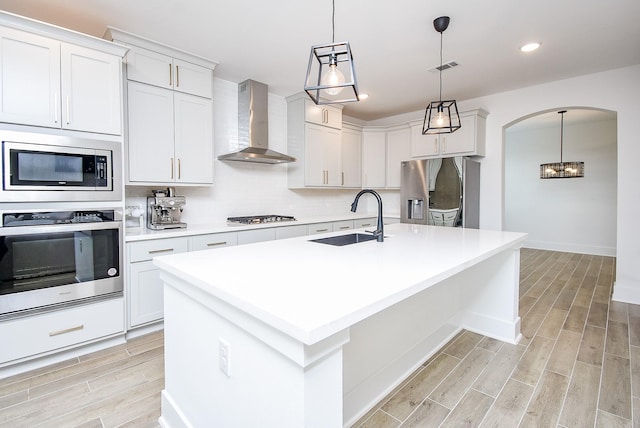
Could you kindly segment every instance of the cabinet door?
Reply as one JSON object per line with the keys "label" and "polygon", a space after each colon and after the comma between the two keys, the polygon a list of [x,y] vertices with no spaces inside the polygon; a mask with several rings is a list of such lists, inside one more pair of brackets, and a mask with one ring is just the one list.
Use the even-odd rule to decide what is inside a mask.
{"label": "cabinet door", "polygon": [[451,134],[441,134],[441,153],[444,155],[451,155],[467,153],[475,153],[475,135],[476,131],[475,122],[475,116],[463,116],[460,121],[461,123],[461,128]]}
{"label": "cabinet door", "polygon": [[304,158],[305,166],[305,186],[325,186],[327,181],[327,175],[325,161],[325,140],[326,130],[324,127],[310,124],[305,124],[305,154]]}
{"label": "cabinet door", "polygon": [[127,70],[127,79],[169,89],[173,88],[173,65],[171,57],[149,50],[133,46],[132,45],[130,51],[126,54]]}
{"label": "cabinet door", "polygon": [[305,100],[305,121],[338,129],[341,129],[342,125],[342,110],[338,108],[324,105],[316,105],[310,100]]}
{"label": "cabinet door", "polygon": [[122,131],[121,126],[121,62],[119,57],[105,53],[82,47],[63,43],[61,47],[62,91],[62,128],[84,131],[120,135]]}
{"label": "cabinet door", "polygon": [[6,122],[48,127],[60,127],[60,43],[56,41],[29,33],[8,28],[0,27],[0,122]]}
{"label": "cabinet door", "polygon": [[386,134],[382,132],[363,132],[362,157],[362,186],[366,188],[384,188],[386,183]]}
{"label": "cabinet door", "polygon": [[325,127],[323,141],[324,139],[324,161],[326,173],[326,185],[332,187],[341,187],[343,183],[342,152],[341,143],[342,136],[340,130]]}
{"label": "cabinet door", "polygon": [[440,155],[440,143],[438,134],[426,135],[422,135],[422,125],[416,125],[411,128],[411,145],[410,154],[412,158],[418,158]]}
{"label": "cabinet door", "polygon": [[351,220],[347,220],[343,221],[333,222],[333,232],[342,231],[353,229],[354,225],[353,221]]}
{"label": "cabinet door", "polygon": [[410,148],[411,144],[411,137],[410,128],[387,132],[387,147],[386,184],[386,188],[400,188],[401,174],[401,162],[411,158]]}
{"label": "cabinet door", "polygon": [[198,183],[207,184],[213,182],[213,132],[212,125],[213,119],[212,100],[174,91],[175,129],[175,168],[174,175],[177,182],[186,183]]}
{"label": "cabinet door", "polygon": [[361,187],[362,179],[361,181],[362,173],[361,167],[362,161],[362,133],[355,130],[342,129],[342,187]]}
{"label": "cabinet door", "polygon": [[239,231],[237,241],[238,245],[242,245],[247,244],[268,241],[275,240],[276,236],[275,227],[273,228],[269,228]]}
{"label": "cabinet door", "polygon": [[174,159],[173,91],[135,82],[128,82],[128,160],[129,182],[174,182]]}
{"label": "cabinet door", "polygon": [[275,228],[276,239],[284,239],[296,237],[303,236],[307,235],[308,231],[307,225],[295,225],[293,226],[287,226],[279,227]]}
{"label": "cabinet door", "polygon": [[159,274],[159,269],[154,266],[152,261],[144,261],[146,262],[130,263],[130,269],[129,288],[128,292],[129,298],[129,327],[134,327],[142,324],[159,320],[163,318],[163,284],[160,279]]}
{"label": "cabinet door", "polygon": [[175,73],[174,88],[177,91],[200,96],[208,98],[212,98],[212,93],[213,73],[211,69],[184,61],[173,59]]}
{"label": "cabinet door", "polygon": [[332,232],[333,230],[333,223],[317,223],[315,224],[309,224],[308,227],[308,235],[318,234],[323,233]]}

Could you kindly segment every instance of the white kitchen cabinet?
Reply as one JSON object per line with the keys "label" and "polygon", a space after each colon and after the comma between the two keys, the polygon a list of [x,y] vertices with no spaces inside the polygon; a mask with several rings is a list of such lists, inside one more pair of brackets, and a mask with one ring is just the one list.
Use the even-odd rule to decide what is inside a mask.
{"label": "white kitchen cabinet", "polygon": [[188,238],[183,238],[167,238],[147,241],[135,242],[127,244],[129,256],[127,287],[126,291],[128,311],[128,327],[132,328],[163,319],[163,285],[159,277],[159,270],[153,265],[152,257],[187,252],[189,247]]}
{"label": "white kitchen cabinet", "polygon": [[238,234],[238,245],[248,244],[253,243],[275,240],[276,236],[275,228],[266,228],[262,229],[258,229],[239,231]]}
{"label": "white kitchen cabinet", "polygon": [[344,124],[342,131],[341,150],[342,148],[342,187],[359,188],[362,186],[362,132],[360,128],[354,127]]}
{"label": "white kitchen cabinet", "polygon": [[400,188],[401,176],[401,162],[411,158],[411,132],[408,127],[400,129],[388,131],[386,137],[386,188]]}
{"label": "white kitchen cabinet", "polygon": [[[54,37],[68,37],[60,34],[61,29],[57,28],[53,38],[46,37],[28,32],[0,26],[0,121],[21,124],[90,132],[120,135],[122,131],[122,100],[121,65],[125,49],[101,40],[107,50],[101,51],[94,48],[60,41]],[[80,35],[73,33],[81,44],[83,39]]]}
{"label": "white kitchen cabinet", "polygon": [[411,128],[411,158],[417,158],[444,157],[453,156],[484,156],[485,150],[485,146],[486,120],[487,112],[483,110],[479,109],[460,113],[461,128],[453,133],[447,134],[442,134],[422,135],[422,123],[414,122]]}
{"label": "white kitchen cabinet", "polygon": [[304,100],[305,110],[305,120],[308,122],[337,129],[342,129],[342,110],[336,107],[325,105],[317,105],[308,98]]}
{"label": "white kitchen cabinet", "polygon": [[124,333],[124,298],[115,298],[94,303],[71,307],[64,309],[11,320],[5,320],[0,323],[0,357],[0,366],[36,357]]}
{"label": "white kitchen cabinet", "polygon": [[191,237],[191,251],[220,248],[228,246],[233,246],[238,244],[238,236],[236,232],[226,232],[222,233],[216,233],[212,234],[198,235]]}
{"label": "white kitchen cabinet", "polygon": [[308,227],[308,235],[331,232],[333,231],[333,223],[329,222],[324,222],[326,223],[321,223],[309,224]]}
{"label": "white kitchen cabinet", "polygon": [[369,228],[375,228],[377,225],[377,217],[371,217],[369,218],[355,219],[354,222],[354,228],[356,229]]}
{"label": "white kitchen cabinet", "polygon": [[[315,117],[308,117],[308,111],[316,112],[316,108],[309,108],[309,100],[306,94],[298,94],[288,98],[287,121],[288,154],[296,158],[296,162],[287,165],[288,173],[288,184],[290,188],[321,187],[339,188],[343,186],[343,170],[342,133],[340,127],[332,126],[333,122],[319,124]],[[347,150],[348,155],[352,156],[354,152]],[[331,111],[340,109],[331,106]],[[354,162],[349,157],[348,162]]]}
{"label": "white kitchen cabinet", "polygon": [[366,127],[363,131],[362,158],[362,187],[367,188],[384,188],[386,185],[386,132],[383,130],[367,130]]}
{"label": "white kitchen cabinet", "polygon": [[147,49],[132,45],[126,58],[127,64],[127,79],[207,98],[212,98],[213,69],[185,61]]}
{"label": "white kitchen cabinet", "polygon": [[280,226],[275,228],[276,239],[284,239],[296,237],[303,236],[307,235],[308,231],[307,225],[303,224],[302,225]]}
{"label": "white kitchen cabinet", "polygon": [[175,184],[194,185],[211,184],[213,180],[213,108],[212,93],[213,71],[217,63],[113,28],[108,28],[105,37],[129,46],[130,50],[126,58],[127,92],[127,184]]}
{"label": "white kitchen cabinet", "polygon": [[332,222],[332,228],[334,232],[349,230],[354,228],[354,224],[352,220],[346,220],[342,221]]}

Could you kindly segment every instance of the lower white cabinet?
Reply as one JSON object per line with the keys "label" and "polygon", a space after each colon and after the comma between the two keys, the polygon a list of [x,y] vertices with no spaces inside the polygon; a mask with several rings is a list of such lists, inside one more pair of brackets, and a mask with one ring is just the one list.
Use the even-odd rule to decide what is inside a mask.
{"label": "lower white cabinet", "polygon": [[218,248],[229,246],[233,246],[238,244],[238,234],[235,232],[228,232],[226,233],[216,233],[212,234],[198,235],[191,237],[191,251],[195,251]]}
{"label": "lower white cabinet", "polygon": [[348,230],[353,229],[354,225],[352,220],[347,220],[343,221],[333,222],[333,230],[334,232]]}
{"label": "lower white cabinet", "polygon": [[276,239],[276,235],[275,228],[266,228],[264,229],[245,230],[238,232],[238,245],[254,243],[268,241]]}
{"label": "lower white cabinet", "polygon": [[31,357],[48,354],[95,341],[124,332],[124,301],[122,297],[89,304],[77,306],[66,309],[13,320],[2,321],[0,325],[0,366],[7,365]]}
{"label": "lower white cabinet", "polygon": [[372,218],[368,218],[358,219],[354,220],[354,228],[356,229],[376,227],[377,225],[377,217],[370,217]]}
{"label": "lower white cabinet", "polygon": [[162,284],[159,278],[159,270],[153,264],[152,259],[156,256],[180,253],[188,251],[188,237],[181,238],[169,238],[129,243],[128,247],[129,261],[128,271],[129,270],[127,291],[128,313],[128,327],[131,328],[159,320],[163,318],[163,291]]}
{"label": "lower white cabinet", "polygon": [[275,228],[276,239],[283,239],[290,238],[307,235],[308,229],[306,223],[301,225],[296,225],[279,227]]}

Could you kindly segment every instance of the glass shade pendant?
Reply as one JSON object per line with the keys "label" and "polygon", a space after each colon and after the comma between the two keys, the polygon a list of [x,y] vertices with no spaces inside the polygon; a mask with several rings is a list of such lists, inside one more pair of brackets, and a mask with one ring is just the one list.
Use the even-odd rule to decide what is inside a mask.
{"label": "glass shade pendant", "polygon": [[565,110],[557,112],[561,115],[561,134],[560,157],[560,162],[540,164],[540,179],[559,178],[577,178],[584,177],[584,162],[579,161],[563,162],[562,158],[563,152],[563,122]]}
{"label": "glass shade pendant", "polygon": [[351,49],[348,41],[335,43],[335,0],[333,4],[332,25],[333,31],[331,43],[312,46],[309,60],[304,89],[316,105],[352,102],[359,101],[357,83]]}
{"label": "glass shade pendant", "polygon": [[451,18],[445,16],[434,19],[433,23],[435,30],[440,33],[441,38],[440,49],[440,58],[439,77],[440,85],[439,100],[430,102],[426,109],[422,133],[423,135],[432,134],[452,133],[461,128],[460,118],[455,99],[442,101],[442,47],[443,33],[448,27]]}

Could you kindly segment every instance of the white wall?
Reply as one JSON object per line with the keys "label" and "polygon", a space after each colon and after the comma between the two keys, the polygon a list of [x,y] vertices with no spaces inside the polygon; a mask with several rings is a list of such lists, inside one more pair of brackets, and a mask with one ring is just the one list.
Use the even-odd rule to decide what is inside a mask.
{"label": "white wall", "polygon": [[[182,219],[189,224],[224,222],[230,216],[256,215],[265,214],[292,215],[299,218],[332,215],[350,214],[350,206],[358,190],[333,190],[317,189],[289,190],[287,186],[287,165],[252,164],[243,162],[224,162],[217,160],[217,156],[237,150],[238,146],[237,116],[238,84],[215,78],[214,83],[214,185],[207,187],[177,187],[176,193],[187,197]],[[287,153],[287,102],[283,98],[269,93],[269,148],[283,153]],[[145,205],[147,196],[151,196],[151,190],[160,186],[148,187],[126,186],[126,206]],[[380,191],[385,212],[389,214],[399,214],[399,191]],[[359,204],[358,213],[377,213],[377,205],[373,197],[364,197]]]}
{"label": "white wall", "polygon": [[613,299],[640,304],[640,269],[637,264],[640,259],[640,185],[640,171],[637,166],[640,156],[640,65],[620,69],[573,78],[478,98],[460,103],[460,109],[484,108],[491,113],[487,118],[487,144],[486,157],[482,159],[481,178],[481,228],[502,229],[504,222],[504,128],[515,121],[535,113],[565,107],[589,107],[617,111],[618,149],[617,215],[616,278]]}
{"label": "white wall", "polygon": [[[616,120],[606,120],[590,117],[590,121],[564,125],[564,140],[563,161],[585,161],[585,178],[540,180],[538,166],[543,163],[560,161],[560,115],[556,114],[558,123],[541,127],[514,130],[512,126],[506,131],[505,152],[505,230],[525,232],[529,234],[525,247],[592,254],[616,256],[616,211],[617,207],[616,192],[617,177],[616,154]],[[578,110],[570,110],[565,116],[569,116]],[[610,117],[605,112],[601,116]]]}

